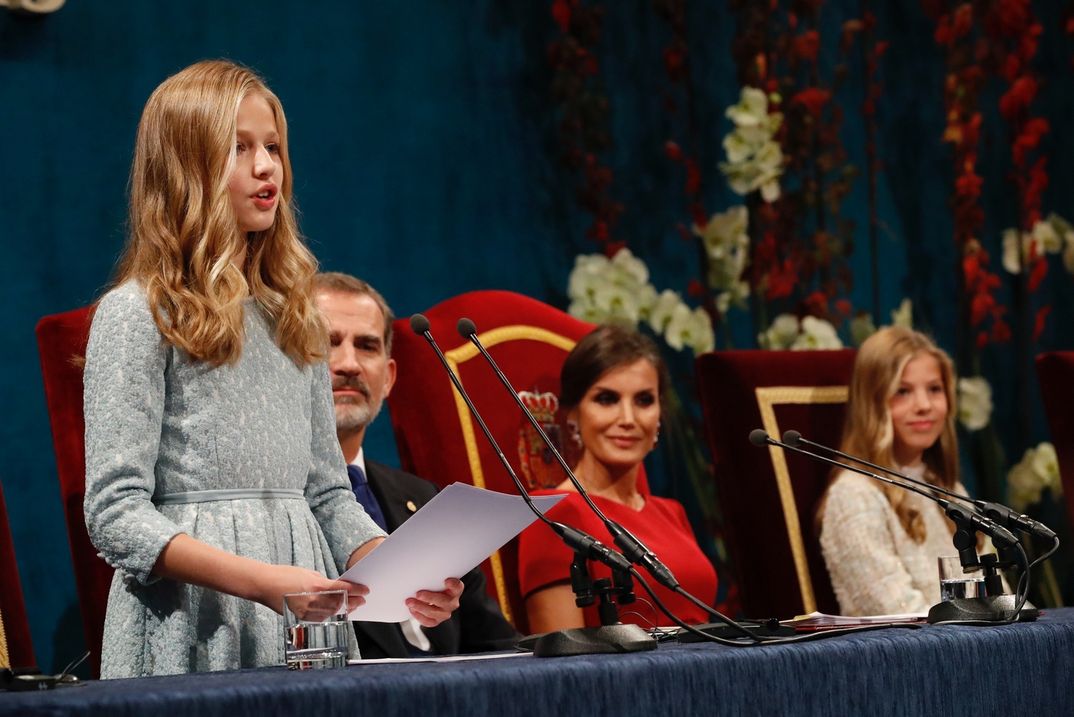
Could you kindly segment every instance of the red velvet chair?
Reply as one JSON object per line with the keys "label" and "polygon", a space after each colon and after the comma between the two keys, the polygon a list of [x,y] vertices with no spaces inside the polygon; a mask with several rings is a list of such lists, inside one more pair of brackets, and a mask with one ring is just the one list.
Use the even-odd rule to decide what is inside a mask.
{"label": "red velvet chair", "polygon": [[[476,348],[458,335],[455,326],[461,316],[475,321],[480,339],[518,391],[530,392],[525,398],[553,438],[562,431],[558,409],[559,371],[566,354],[593,326],[531,298],[505,291],[476,291],[447,300],[425,312],[433,334],[519,476],[533,488],[552,487],[564,480],[564,474]],[[392,423],[403,468],[444,486],[458,481],[515,495],[516,489],[452,385],[428,342],[411,331],[407,318],[396,320],[393,356],[398,364],[398,378],[389,400]],[[523,633],[527,627],[517,583],[517,545],[512,541],[483,564],[488,582],[506,617]]]}
{"label": "red velvet chair", "polygon": [[838,448],[855,351],[728,351],[705,354],[696,359],[697,378],[722,512],[728,548],[738,582],[743,610],[747,616],[785,618],[818,610],[837,614],[838,608],[820,551],[814,520],[815,508],[827,485],[830,469],[820,463],[776,447],[759,448],[748,442],[749,431],[760,427],[777,439],[788,429],[799,430],[805,438]]}
{"label": "red velvet chair", "polygon": [[1053,443],[1056,449],[1060,473],[1070,524],[1074,526],[1074,400],[1074,351],[1061,351],[1041,354],[1036,357],[1036,368],[1047,419]]}
{"label": "red velvet chair", "polygon": [[36,666],[28,620],[25,608],[2,487],[0,487],[0,668],[31,668]]}
{"label": "red velvet chair", "polygon": [[86,645],[91,654],[93,676],[99,675],[104,618],[113,569],[104,562],[89,539],[84,519],[85,465],[82,363],[84,359],[92,315],[90,306],[42,318],[36,328],[62,498],[64,505]]}

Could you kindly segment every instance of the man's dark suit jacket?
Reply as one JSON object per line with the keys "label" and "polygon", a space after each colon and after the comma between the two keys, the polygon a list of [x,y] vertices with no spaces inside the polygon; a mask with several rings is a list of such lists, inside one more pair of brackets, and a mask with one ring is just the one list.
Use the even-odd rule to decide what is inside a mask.
{"label": "man's dark suit jacket", "polygon": [[[460,606],[450,618],[434,628],[423,628],[434,654],[445,655],[511,649],[519,638],[518,633],[504,617],[497,604],[486,592],[486,579],[478,567],[461,577],[465,587],[460,599]],[[435,495],[438,490],[434,484],[411,474],[367,460],[366,471],[369,483],[384,513],[389,533],[396,529]],[[354,622],[355,630],[363,658],[408,657],[411,653],[397,623]]]}

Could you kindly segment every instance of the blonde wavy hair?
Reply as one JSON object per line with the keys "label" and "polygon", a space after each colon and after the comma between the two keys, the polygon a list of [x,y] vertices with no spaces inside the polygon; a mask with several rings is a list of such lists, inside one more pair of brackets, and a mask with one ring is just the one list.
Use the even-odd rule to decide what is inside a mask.
{"label": "blonde wavy hair", "polygon": [[[843,451],[880,465],[896,467],[893,452],[894,437],[889,402],[897,389],[904,369],[910,360],[922,354],[932,355],[939,363],[948,410],[939,439],[924,452],[925,478],[932,483],[951,490],[958,480],[958,449],[955,423],[956,415],[955,374],[951,359],[924,334],[901,327],[888,327],[878,331],[862,344],[855,359],[849,391],[846,417],[841,445]],[[924,523],[919,512],[906,505],[907,491],[885,484],[883,489],[902,526],[914,541],[920,543],[926,538]],[[818,519],[823,515],[824,501],[818,509]],[[833,471],[832,480],[839,473]]]}
{"label": "blonde wavy hair", "polygon": [[[165,80],[149,97],[139,123],[130,178],[129,237],[117,269],[116,284],[135,279],[143,286],[155,321],[165,339],[194,358],[216,365],[236,362],[241,355],[244,337],[243,300],[251,295],[274,323],[276,344],[300,367],[325,356],[326,333],[311,296],[312,280],[318,265],[299,234],[292,204],[293,179],[289,159],[286,120],[281,103],[254,71],[227,60],[197,62]],[[283,176],[279,181],[279,201],[274,224],[264,232],[241,233],[227,187],[235,162],[235,145],[238,105],[250,94],[262,96],[271,107],[277,127]],[[246,252],[241,270],[234,262]]]}

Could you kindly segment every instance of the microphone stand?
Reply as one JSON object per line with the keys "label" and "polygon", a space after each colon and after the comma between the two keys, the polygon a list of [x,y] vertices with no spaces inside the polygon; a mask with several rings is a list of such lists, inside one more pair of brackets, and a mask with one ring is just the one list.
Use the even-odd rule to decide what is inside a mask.
{"label": "microphone stand", "polygon": [[[1053,541],[1052,548],[1027,567],[1029,568],[1051,556],[1059,547],[1058,535],[1047,526],[1002,504],[974,499],[918,479],[896,470],[877,464],[805,438],[796,430],[787,430],[783,436],[784,443],[793,448],[804,444],[886,473],[908,483],[924,488],[933,494],[940,493],[973,505],[977,513],[1012,531]],[[1005,590],[999,569],[1007,567],[1016,568],[1020,562],[1017,550],[1011,545],[996,544],[998,554],[976,555],[976,542],[972,535],[959,535],[963,532],[960,527],[953,537],[954,544],[959,553],[960,561],[967,572],[979,568],[983,570],[986,593],[990,596],[1002,596]],[[1036,619],[1039,613],[1033,605],[1027,603],[1021,612],[1023,621]],[[947,619],[978,619],[952,617]],[[975,605],[968,606],[975,609]]]}
{"label": "microphone stand", "polygon": [[[914,492],[938,503],[957,528],[954,537],[954,543],[964,569],[968,567],[975,569],[982,567],[976,554],[974,533],[980,531],[990,536],[998,548],[1017,548],[1024,569],[1023,580],[1028,584],[1029,565],[1023,549],[1013,534],[987,517],[941,498],[914,484],[894,480],[863,469],[834,460],[772,438],[763,429],[756,429],[749,434],[750,442],[757,446],[774,445],[847,470]],[[1035,608],[1023,609],[1027,597],[1025,593],[1018,595],[1000,594],[977,598],[958,598],[941,602],[930,608],[927,620],[931,623],[952,623],[987,624],[1008,623],[1018,620],[1028,621],[1037,619],[1038,612]],[[970,503],[969,499],[957,496],[961,500]]]}
{"label": "microphone stand", "polygon": [[[418,313],[410,318],[411,330],[426,339],[434,350],[453,384],[529,508],[559,536],[575,553],[571,568],[572,587],[579,607],[592,605],[596,596],[601,601],[598,610],[602,623],[600,627],[570,628],[540,635],[534,643],[533,652],[537,657],[635,652],[656,649],[657,641],[638,625],[619,623],[616,596],[622,605],[634,601],[633,582],[630,578],[632,564],[622,555],[583,532],[548,518],[536,507],[524,485],[515,472],[432,336],[427,318]],[[590,580],[586,559],[598,560],[612,569],[614,580]]]}
{"label": "microphone stand", "polygon": [[1015,530],[1049,540],[1057,540],[1057,534],[1045,525],[1002,504],[969,498],[944,488],[914,478],[901,472],[868,461],[836,449],[807,439],[799,431],[789,430],[783,433],[783,442],[793,447],[804,444],[885,473],[906,482],[915,484],[934,492],[938,492],[959,500],[972,503],[979,513],[1011,530]]}

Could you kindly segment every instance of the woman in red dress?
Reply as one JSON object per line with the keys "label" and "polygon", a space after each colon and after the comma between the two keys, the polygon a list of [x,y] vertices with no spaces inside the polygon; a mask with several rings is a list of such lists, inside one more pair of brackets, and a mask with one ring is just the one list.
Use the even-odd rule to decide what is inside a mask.
{"label": "woman in red dress", "polygon": [[[699,548],[680,502],[643,493],[638,480],[642,462],[657,442],[660,426],[661,400],[668,390],[667,370],[653,341],[637,332],[615,326],[601,326],[582,339],[567,357],[561,372],[561,405],[566,412],[573,439],[580,442],[582,453],[573,471],[594,501],[607,516],[629,530],[666,563],[686,590],[711,605],[715,600],[717,578],[712,565]],[[574,554],[544,523],[536,523],[521,534],[519,548],[519,577],[531,633],[601,624],[595,607],[577,608],[570,582],[570,566]],[[567,497],[548,513],[549,518],[582,530],[611,547],[613,538],[567,480],[548,493],[567,493]],[[620,607],[620,620],[645,626],[671,624],[651,603],[640,585],[635,586],[639,601]],[[675,614],[689,623],[707,622],[707,612],[663,587],[656,587],[659,597]],[[610,576],[610,569],[590,561],[589,570],[593,580]]]}

